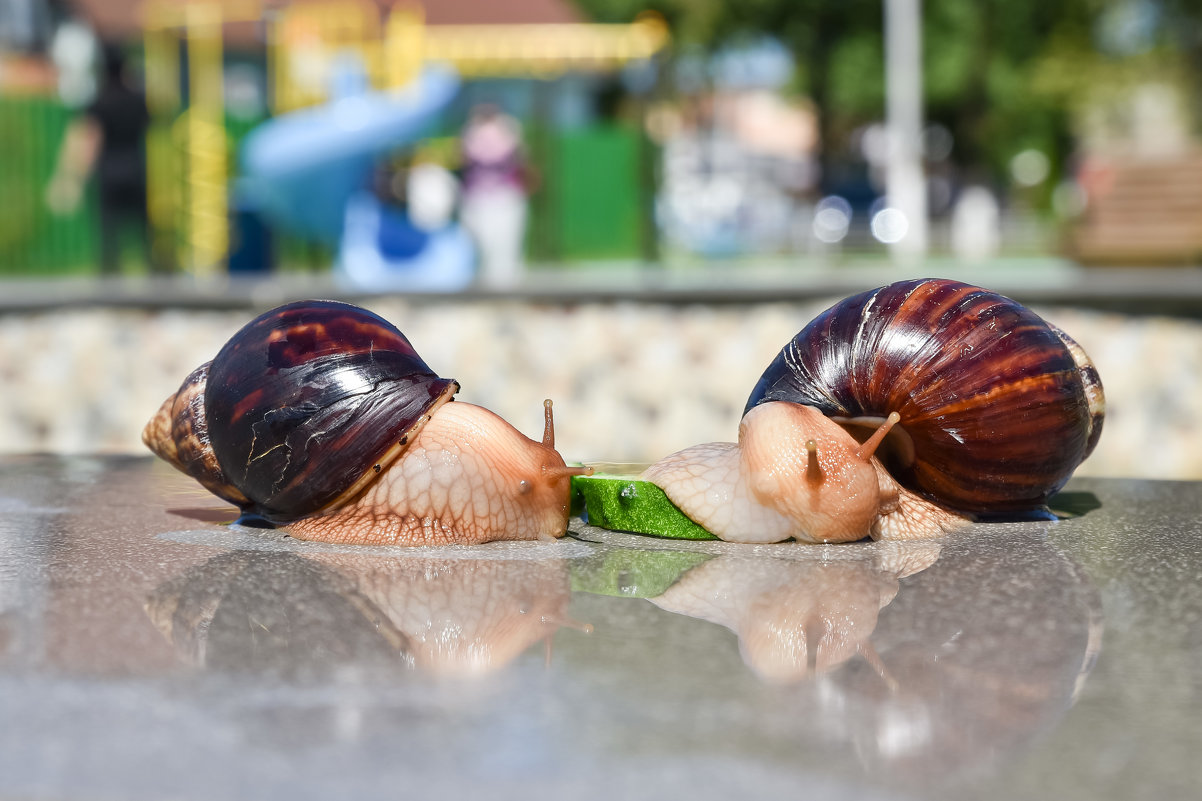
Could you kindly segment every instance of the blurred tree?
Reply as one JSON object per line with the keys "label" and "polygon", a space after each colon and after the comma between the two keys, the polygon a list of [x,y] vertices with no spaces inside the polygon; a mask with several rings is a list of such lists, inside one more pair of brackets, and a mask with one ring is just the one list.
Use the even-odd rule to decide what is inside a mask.
{"label": "blurred tree", "polygon": [[1182,55],[1182,71],[1186,92],[1192,103],[1190,110],[1196,127],[1202,125],[1202,4],[1196,0],[1159,0],[1154,4],[1163,10],[1163,18],[1160,27],[1169,34],[1171,48]]}
{"label": "blurred tree", "polygon": [[[927,120],[945,126],[955,138],[951,158],[960,171],[1005,186],[1010,159],[1030,147],[1048,155],[1054,179],[1073,150],[1073,117],[1098,88],[1113,80],[1127,85],[1147,77],[1170,75],[1178,85],[1202,74],[1202,4],[1196,0],[928,0],[923,4],[924,70]],[[679,45],[715,49],[751,37],[773,35],[793,52],[797,66],[796,89],[809,95],[820,109],[824,168],[830,169],[839,159],[838,147],[858,127],[880,119],[884,114],[883,0],[650,0],[575,0],[584,11],[598,21],[627,21],[646,9],[663,15]],[[1138,33],[1128,52],[1106,48],[1108,16],[1121,41]]]}

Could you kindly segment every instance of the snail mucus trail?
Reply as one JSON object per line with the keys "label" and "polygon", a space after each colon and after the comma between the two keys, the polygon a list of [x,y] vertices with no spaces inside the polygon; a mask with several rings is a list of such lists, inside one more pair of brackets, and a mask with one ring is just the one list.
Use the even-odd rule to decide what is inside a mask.
{"label": "snail mucus trail", "polygon": [[482,407],[452,400],[459,383],[433,374],[398,328],[365,309],[334,301],[297,301],[261,314],[234,335],[212,361],[194,370],[145,426],[142,439],[153,452],[253,518],[285,527],[299,539],[358,544],[469,544],[511,539],[542,539],[562,536],[567,530],[571,477],[588,469],[567,466],[555,447],[551,402],[546,400],[543,441],[530,440],[497,415]]}
{"label": "snail mucus trail", "polygon": [[925,279],[899,282],[847,298],[820,314],[785,346],[754,387],[740,423],[738,443],[706,443],[672,454],[649,468],[642,477],[658,485],[685,514],[723,540],[772,543],[791,538],[811,542],[934,537],[974,520],[1048,515],[1046,504],[1096,446],[1104,416],[1104,393],[1096,370],[1076,341],[1023,306],[991,291],[949,280]]}

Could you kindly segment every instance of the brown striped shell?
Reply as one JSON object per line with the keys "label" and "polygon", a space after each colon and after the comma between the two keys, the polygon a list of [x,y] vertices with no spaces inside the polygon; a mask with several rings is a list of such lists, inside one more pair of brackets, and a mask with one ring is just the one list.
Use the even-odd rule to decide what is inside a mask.
{"label": "brown striped shell", "polygon": [[185,379],[177,392],[168,398],[143,431],[143,440],[156,454],[196,480],[209,491],[239,507],[245,507],[251,502],[239,489],[231,484],[223,472],[212,449],[204,405],[204,393],[211,361],[193,370]]}
{"label": "brown striped shell", "polygon": [[1005,516],[1042,509],[1096,445],[1102,426],[1104,399],[1098,373],[1076,342],[1025,307],[996,293],[955,281],[928,279],[899,282],[847,298],[819,315],[783,348],[755,386],[744,411],[767,401],[789,401],[815,407],[855,433],[857,419],[869,423],[898,411],[901,433],[881,457],[893,476],[904,486],[943,505],[979,516]]}
{"label": "brown striped shell", "polygon": [[255,318],[229,340],[211,363],[195,370],[147,427],[142,438],[155,452],[223,498],[273,522],[284,523],[328,507],[356,491],[404,451],[413,430],[428,413],[455,393],[458,383],[434,375],[397,327],[363,308],[332,301],[300,301],[279,307]]}

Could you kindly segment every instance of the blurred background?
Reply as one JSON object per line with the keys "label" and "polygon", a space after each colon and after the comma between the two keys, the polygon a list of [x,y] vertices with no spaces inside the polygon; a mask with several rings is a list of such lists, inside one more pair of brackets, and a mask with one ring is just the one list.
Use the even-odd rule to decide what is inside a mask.
{"label": "blurred background", "polygon": [[1083,474],[1202,479],[1202,147],[1202,6],[1193,0],[656,0],[440,0],[436,2],[231,2],[175,0],[0,0],[0,452],[141,452],[139,430],[159,402],[259,309],[302,296],[340,297],[364,304],[397,323],[435,370],[464,384],[460,397],[492,408],[530,434],[540,430],[542,397],[557,400],[561,448],[569,458],[647,461],[699,441],[734,438],[743,404],[763,367],[798,329],[839,296],[910,276],[944,276],[978,283],[1026,302],[1075,337],[1096,360],[1110,401],[1106,434]]}

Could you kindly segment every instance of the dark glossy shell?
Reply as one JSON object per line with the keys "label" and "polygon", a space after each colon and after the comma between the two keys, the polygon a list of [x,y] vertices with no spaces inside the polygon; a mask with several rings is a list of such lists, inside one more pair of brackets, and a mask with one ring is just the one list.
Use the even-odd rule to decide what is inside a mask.
{"label": "dark glossy shell", "polygon": [[327,506],[362,478],[385,454],[396,447],[439,397],[458,388],[456,383],[433,374],[401,332],[379,316],[353,305],[330,301],[302,301],[281,306],[254,319],[230,339],[211,363],[203,401],[212,448],[223,473],[251,502],[245,508],[280,523],[301,517]]}
{"label": "dark glossy shell", "polygon": [[955,509],[983,515],[1003,515],[1042,508],[1092,449],[1101,431],[1102,394],[1096,371],[1073,342],[1024,306],[990,291],[948,280],[917,280],[900,282],[848,298],[819,315],[788,344],[767,369],[750,396],[746,409],[768,401],[783,400],[814,406],[832,418],[884,417],[895,410],[913,443],[913,455],[886,459],[890,472],[906,487]]}

